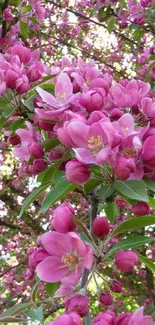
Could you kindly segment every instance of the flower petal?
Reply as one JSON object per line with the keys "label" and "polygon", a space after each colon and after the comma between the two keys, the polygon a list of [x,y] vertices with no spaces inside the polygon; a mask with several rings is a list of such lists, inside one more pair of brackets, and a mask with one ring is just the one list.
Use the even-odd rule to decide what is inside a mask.
{"label": "flower petal", "polygon": [[53,255],[54,256],[62,256],[66,253],[70,251],[71,247],[71,243],[70,239],[68,235],[64,234],[54,231],[50,232],[48,232],[42,235],[40,238],[42,244],[49,254]]}
{"label": "flower petal", "polygon": [[43,261],[39,263],[36,269],[37,276],[43,281],[53,283],[59,281],[63,278],[68,274],[68,267],[64,265],[59,257],[48,257],[43,260]]}

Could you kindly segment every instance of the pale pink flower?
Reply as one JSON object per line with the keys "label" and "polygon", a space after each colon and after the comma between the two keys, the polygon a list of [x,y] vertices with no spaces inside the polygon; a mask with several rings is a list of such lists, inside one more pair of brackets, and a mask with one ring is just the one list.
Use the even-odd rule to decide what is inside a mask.
{"label": "pale pink flower", "polygon": [[49,113],[50,117],[54,115],[59,114],[66,110],[75,99],[77,98],[78,94],[73,94],[73,86],[69,77],[67,74],[62,72],[58,77],[56,82],[55,89],[55,96],[42,89],[39,87],[36,88],[37,92],[38,92],[42,99],[47,105],[50,110],[49,112],[48,110],[44,111],[39,109],[35,109],[37,113],[40,118],[46,118],[48,119],[48,113],[46,117],[46,113],[50,112]]}

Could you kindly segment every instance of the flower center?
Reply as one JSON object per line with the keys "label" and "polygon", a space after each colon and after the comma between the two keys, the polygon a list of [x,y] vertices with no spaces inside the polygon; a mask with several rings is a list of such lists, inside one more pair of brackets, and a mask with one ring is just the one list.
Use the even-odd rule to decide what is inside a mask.
{"label": "flower center", "polygon": [[93,154],[97,154],[102,148],[103,147],[102,143],[102,139],[100,135],[99,135],[95,137],[94,136],[90,137],[88,141],[88,148],[90,149]]}
{"label": "flower center", "polygon": [[67,253],[61,257],[63,258],[61,259],[63,263],[69,267],[71,267],[76,264],[77,264],[77,258],[73,255],[71,253]]}
{"label": "flower center", "polygon": [[132,147],[128,148],[130,147],[126,148],[123,150],[123,153],[127,156],[131,158],[134,158],[135,152],[134,153],[134,148]]}
{"label": "flower center", "polygon": [[56,97],[61,100],[65,100],[66,96],[66,94],[64,93],[57,93],[57,96]]}

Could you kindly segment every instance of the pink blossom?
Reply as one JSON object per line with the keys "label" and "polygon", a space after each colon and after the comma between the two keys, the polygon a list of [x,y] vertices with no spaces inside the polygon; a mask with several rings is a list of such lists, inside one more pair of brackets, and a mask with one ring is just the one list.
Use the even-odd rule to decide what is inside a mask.
{"label": "pink blossom", "polygon": [[42,157],[43,152],[41,147],[40,146],[37,141],[37,134],[34,129],[31,123],[27,121],[25,123],[28,128],[28,130],[24,129],[18,129],[16,132],[16,134],[20,137],[21,141],[21,146],[17,148],[17,147],[13,150],[14,155],[21,159],[28,161],[31,155],[31,153],[35,156],[39,154],[40,157]]}
{"label": "pink blossom", "polygon": [[131,212],[138,216],[142,216],[146,215],[150,213],[150,208],[148,204],[145,202],[141,201],[137,203],[135,204],[137,205],[132,206],[130,210],[131,210]]}
{"label": "pink blossom", "polygon": [[82,325],[82,322],[80,317],[76,312],[73,312],[69,313],[65,313],[58,317],[55,321],[47,323],[45,324],[52,325],[66,325],[64,324],[69,325]]}
{"label": "pink blossom", "polygon": [[112,305],[113,301],[113,297],[112,296],[109,292],[105,291],[103,292],[101,292],[99,299],[100,303],[106,306]]}
{"label": "pink blossom", "polygon": [[114,313],[110,311],[106,311],[108,312],[101,312],[94,318],[93,325],[116,325],[116,317]]}
{"label": "pink blossom", "polygon": [[4,75],[3,71],[0,70],[0,95],[2,95],[6,90],[6,84]]}
{"label": "pink blossom", "polygon": [[76,157],[81,163],[88,164],[92,163],[93,164],[101,164],[108,160],[108,157],[111,152],[110,148],[116,138],[115,131],[109,119],[105,118],[98,122],[94,123],[90,126],[89,126],[82,122],[78,121],[71,121],[69,124],[67,121],[63,128],[59,128],[57,132],[59,140],[64,144],[73,147],[75,152]]}
{"label": "pink blossom", "polygon": [[115,263],[118,269],[125,272],[131,272],[134,266],[136,266],[138,263],[138,257],[136,253],[132,251],[128,250],[120,251],[115,255]]}
{"label": "pink blossom", "polygon": [[89,309],[88,302],[88,298],[84,296],[78,294],[66,301],[65,306],[67,312],[69,313],[73,311],[77,313],[82,317],[86,316],[86,313],[87,315]]}
{"label": "pink blossom", "polygon": [[43,246],[50,255],[49,257],[45,258],[42,262],[38,264],[36,271],[38,276],[42,281],[49,282],[56,282],[66,278],[67,283],[71,283],[73,279],[74,283],[74,276],[75,278],[75,284],[77,281],[77,277],[79,277],[84,267],[90,270],[93,260],[93,252],[91,247],[83,242],[76,234],[72,232],[67,234],[63,234],[58,232],[53,231],[42,235],[40,239]]}
{"label": "pink blossom", "polygon": [[92,228],[94,235],[100,238],[104,237],[104,236],[108,235],[108,234],[110,230],[109,222],[108,221],[106,217],[97,217],[99,218],[95,218],[95,220],[93,222]]}
{"label": "pink blossom", "polygon": [[[49,112],[50,116],[61,113],[67,109],[73,101],[75,101],[77,94],[75,96],[73,93],[73,86],[69,77],[67,74],[62,72],[58,77],[56,82],[55,89],[55,97],[51,94],[46,91],[45,91],[39,87],[36,88],[37,92],[38,92],[42,99],[47,105],[50,110]],[[38,116],[43,117],[41,116],[42,110],[40,113],[40,109],[36,109]],[[43,113],[46,114],[46,111]]]}
{"label": "pink blossom", "polygon": [[122,291],[122,283],[121,283],[117,280],[112,280],[110,288],[112,292],[119,293],[123,292]]}
{"label": "pink blossom", "polygon": [[54,210],[51,221],[51,225],[55,228],[55,230],[62,233],[66,233],[72,231],[74,231],[76,228],[76,226],[72,219],[72,215],[75,215],[74,209],[69,204],[63,203]]}
{"label": "pink blossom", "polygon": [[88,166],[83,164],[77,160],[75,159],[68,162],[67,163],[65,167],[65,171],[66,179],[70,182],[75,183],[81,185],[86,184],[90,177],[90,172]]}

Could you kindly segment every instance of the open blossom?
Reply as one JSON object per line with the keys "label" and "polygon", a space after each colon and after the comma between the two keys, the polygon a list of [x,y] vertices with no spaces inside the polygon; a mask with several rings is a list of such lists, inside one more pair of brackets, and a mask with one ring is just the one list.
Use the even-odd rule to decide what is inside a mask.
{"label": "open blossom", "polygon": [[90,270],[93,260],[93,253],[92,248],[81,240],[76,233],[72,232],[67,234],[64,234],[54,231],[43,234],[40,238],[42,244],[45,249],[50,255],[49,257],[45,258],[42,262],[37,265],[36,271],[38,276],[42,281],[49,282],[56,282],[62,280],[64,281],[66,278],[67,283],[71,284],[72,281],[76,283],[78,281],[84,267]]}
{"label": "open blossom", "polygon": [[81,162],[85,164],[101,164],[108,160],[108,158],[111,152],[111,147],[116,140],[116,136],[115,131],[109,119],[105,118],[100,121],[92,124],[91,126],[87,125],[83,122],[77,121],[72,120],[69,124],[67,121],[63,128],[59,128],[57,132],[59,140],[64,144],[74,148],[75,153],[77,159]]}
{"label": "open blossom", "polygon": [[55,321],[46,323],[45,325],[82,325],[82,322],[80,317],[76,312],[73,312],[69,313],[65,313],[58,317]]}
{"label": "open blossom", "polygon": [[151,316],[143,316],[144,308],[145,307],[141,307],[137,309],[133,314],[129,313],[124,313],[119,316],[117,321],[116,325],[154,325],[153,320]]}
{"label": "open blossom", "polygon": [[13,154],[14,152],[14,155],[21,159],[28,161],[31,156],[35,158],[41,158],[43,155],[43,150],[39,144],[38,145],[37,135],[31,123],[27,121],[25,123],[28,128],[28,130],[24,129],[18,129],[16,132],[16,134],[20,137],[21,141],[21,145],[20,146],[15,148]]}
{"label": "open blossom", "polygon": [[49,110],[41,110],[37,108],[36,112],[39,117],[40,118],[47,119],[54,115],[59,114],[66,110],[70,105],[77,98],[77,94],[73,94],[73,86],[69,77],[67,74],[62,72],[58,77],[56,82],[55,89],[55,96],[54,96],[46,91],[45,91],[39,87],[35,88],[41,97],[44,102],[46,103]]}

